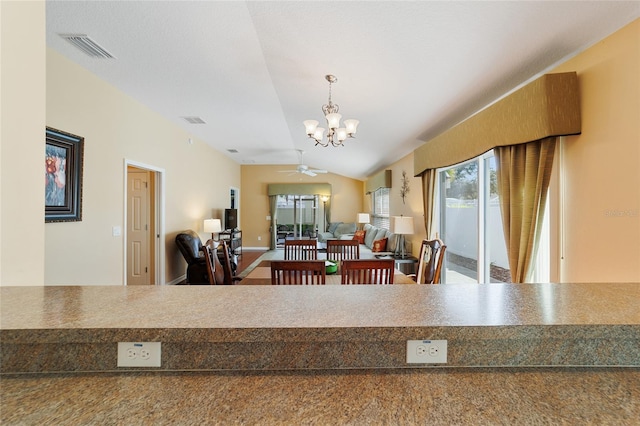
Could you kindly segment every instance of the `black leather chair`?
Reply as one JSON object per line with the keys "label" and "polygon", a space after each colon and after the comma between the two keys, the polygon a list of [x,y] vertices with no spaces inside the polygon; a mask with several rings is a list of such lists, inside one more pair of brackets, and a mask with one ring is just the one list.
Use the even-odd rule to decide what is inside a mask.
{"label": "black leather chair", "polygon": [[209,284],[209,279],[207,269],[207,265],[203,253],[201,252],[202,242],[197,233],[192,230],[187,230],[177,234],[175,240],[179,249],[187,263],[186,283],[191,285],[198,284]]}

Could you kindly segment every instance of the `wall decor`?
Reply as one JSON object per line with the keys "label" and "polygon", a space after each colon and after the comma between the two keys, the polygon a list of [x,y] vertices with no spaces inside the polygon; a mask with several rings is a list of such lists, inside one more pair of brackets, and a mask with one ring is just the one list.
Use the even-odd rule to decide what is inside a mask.
{"label": "wall decor", "polygon": [[84,138],[62,131],[47,127],[45,145],[45,222],[57,222],[82,221],[82,192],[83,170],[83,156]]}
{"label": "wall decor", "polygon": [[402,174],[401,183],[400,194],[402,198],[403,204],[405,204],[405,199],[410,190],[409,183],[410,181],[408,176],[407,175],[406,171],[403,171]]}

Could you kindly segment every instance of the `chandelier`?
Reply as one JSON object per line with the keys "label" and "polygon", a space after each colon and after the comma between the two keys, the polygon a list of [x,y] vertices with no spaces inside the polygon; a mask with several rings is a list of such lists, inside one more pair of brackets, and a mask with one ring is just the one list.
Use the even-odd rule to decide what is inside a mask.
{"label": "chandelier", "polygon": [[326,140],[323,140],[325,129],[318,126],[319,122],[315,120],[305,120],[303,123],[306,129],[306,132],[309,137],[315,140],[315,145],[319,145],[326,147],[330,145],[336,146],[344,146],[342,142],[348,138],[354,138],[359,121],[354,119],[344,120],[344,127],[340,127],[340,121],[342,117],[338,112],[340,107],[336,104],[333,104],[331,98],[331,85],[337,82],[337,78],[332,75],[326,75],[325,78],[329,83],[329,96],[328,103],[321,107],[327,121],[328,132]]}

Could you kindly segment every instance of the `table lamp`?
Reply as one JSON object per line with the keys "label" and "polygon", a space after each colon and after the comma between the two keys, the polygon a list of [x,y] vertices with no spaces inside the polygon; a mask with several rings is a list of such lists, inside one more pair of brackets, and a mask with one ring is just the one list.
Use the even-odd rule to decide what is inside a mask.
{"label": "table lamp", "polygon": [[357,223],[362,224],[362,227],[359,229],[363,229],[364,228],[364,224],[366,224],[370,223],[370,215],[367,213],[358,213],[357,216]]}
{"label": "table lamp", "polygon": [[210,232],[212,235],[212,240],[216,241],[215,240],[215,234],[219,234],[222,230],[221,225],[221,220],[219,219],[207,219],[205,220],[204,221],[204,226],[203,228],[204,232]]}
{"label": "table lamp", "polygon": [[390,231],[398,236],[398,240],[396,248],[396,254],[398,251],[398,245],[402,246],[401,247],[401,257],[403,260],[406,256],[405,251],[405,235],[414,234],[414,228],[413,217],[393,216],[391,222],[391,227]]}

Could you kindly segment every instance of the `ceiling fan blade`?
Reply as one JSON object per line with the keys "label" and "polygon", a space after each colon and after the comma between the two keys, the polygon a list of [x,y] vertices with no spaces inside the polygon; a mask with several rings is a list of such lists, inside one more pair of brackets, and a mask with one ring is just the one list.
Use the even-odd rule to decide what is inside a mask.
{"label": "ceiling fan blade", "polygon": [[312,177],[316,176],[316,172],[315,174],[314,171],[308,170],[308,169],[301,172],[302,173],[303,173],[309,176],[313,176]]}
{"label": "ceiling fan blade", "polygon": [[315,169],[310,170],[315,173],[320,174],[328,173],[328,171],[327,170]]}

